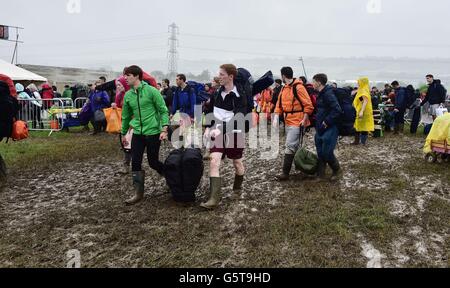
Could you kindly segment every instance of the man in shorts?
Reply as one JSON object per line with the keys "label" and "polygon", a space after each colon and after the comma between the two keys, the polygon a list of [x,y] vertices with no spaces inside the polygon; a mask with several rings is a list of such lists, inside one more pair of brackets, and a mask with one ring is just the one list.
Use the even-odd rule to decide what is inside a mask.
{"label": "man in shorts", "polygon": [[235,177],[233,191],[239,195],[243,183],[245,170],[243,162],[243,156],[245,144],[245,131],[239,130],[233,130],[234,123],[233,118],[240,113],[245,116],[247,106],[245,93],[241,87],[235,86],[234,82],[238,72],[236,66],[232,64],[225,64],[220,67],[219,77],[221,86],[217,92],[212,98],[211,108],[208,112],[213,113],[214,119],[205,131],[205,138],[212,140],[210,152],[211,157],[210,166],[210,192],[209,201],[200,205],[202,207],[206,209],[213,209],[217,207],[221,200],[221,192],[222,180],[220,174],[220,168],[222,160],[226,157],[232,161],[235,169]]}

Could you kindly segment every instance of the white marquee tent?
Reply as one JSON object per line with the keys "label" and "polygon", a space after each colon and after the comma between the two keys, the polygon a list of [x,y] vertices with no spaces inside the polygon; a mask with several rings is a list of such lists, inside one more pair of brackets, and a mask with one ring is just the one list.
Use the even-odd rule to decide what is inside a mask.
{"label": "white marquee tent", "polygon": [[43,82],[47,82],[47,79],[41,76],[24,69],[9,63],[1,59],[0,60],[0,74],[3,74],[8,76],[14,81],[24,81]]}

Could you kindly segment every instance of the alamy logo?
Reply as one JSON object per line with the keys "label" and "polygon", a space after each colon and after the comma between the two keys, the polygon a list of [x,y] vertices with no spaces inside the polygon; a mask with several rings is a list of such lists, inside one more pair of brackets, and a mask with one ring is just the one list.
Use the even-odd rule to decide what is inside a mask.
{"label": "alamy logo", "polygon": [[80,253],[79,251],[74,249],[75,250],[69,250],[66,255],[68,260],[66,268],[81,268],[81,258]]}
{"label": "alamy logo", "polygon": [[382,4],[381,0],[369,0],[367,4],[367,13],[372,14],[381,14],[382,12]]}
{"label": "alamy logo", "polygon": [[69,0],[66,7],[69,14],[80,14],[81,12],[81,0]]}

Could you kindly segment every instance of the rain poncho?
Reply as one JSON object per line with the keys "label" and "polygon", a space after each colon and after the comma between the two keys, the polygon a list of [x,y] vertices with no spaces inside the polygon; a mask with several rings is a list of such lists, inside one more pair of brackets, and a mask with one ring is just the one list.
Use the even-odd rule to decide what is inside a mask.
{"label": "rain poncho", "polygon": [[[372,132],[375,130],[371,96],[370,90],[369,79],[365,77],[358,80],[358,91],[353,103],[357,113],[356,112],[357,117],[355,123],[355,128],[357,132]],[[368,102],[365,108],[363,118],[359,118],[359,114],[363,106],[363,101],[361,101],[361,97],[367,97]]]}
{"label": "rain poncho", "polygon": [[450,113],[447,113],[442,116],[438,117],[433,124],[433,126],[426,140],[426,143],[424,149],[424,153],[428,154],[432,152],[431,142],[434,141],[444,141],[446,140],[450,145]]}

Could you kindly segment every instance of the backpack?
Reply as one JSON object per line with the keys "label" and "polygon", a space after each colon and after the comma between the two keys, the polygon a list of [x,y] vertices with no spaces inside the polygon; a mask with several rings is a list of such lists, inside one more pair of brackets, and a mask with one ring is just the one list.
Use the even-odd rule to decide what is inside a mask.
{"label": "backpack", "polygon": [[195,193],[199,186],[204,172],[204,167],[203,158],[200,149],[193,149],[191,148],[187,149],[181,148],[171,152],[165,162],[164,167],[164,176],[173,196],[174,201],[184,203],[195,202],[196,198]]}
{"label": "backpack", "polygon": [[310,116],[311,127],[315,127],[317,110],[317,100],[318,94],[313,85],[308,83],[309,84],[304,85],[307,91],[314,108],[313,114],[311,115]]}
{"label": "backpack", "polygon": [[442,98],[441,103],[445,103],[447,99],[447,92],[446,88],[442,85],[441,84],[442,90]]}
{"label": "backpack", "polygon": [[247,114],[252,113],[255,108],[254,105],[253,96],[253,88],[254,80],[250,72],[244,68],[238,68],[238,72],[237,76],[235,80],[235,84],[239,90],[240,93],[244,93],[244,99],[246,100]]}
{"label": "backpack", "polygon": [[8,85],[4,82],[0,81],[0,142],[3,138],[7,138],[7,140],[12,137],[13,127],[14,123],[17,118],[17,115],[20,109],[20,106],[18,101],[15,97],[11,96],[10,90]]}
{"label": "backpack", "polygon": [[259,79],[258,80],[254,82],[252,92],[253,90],[253,94],[251,95],[256,95],[263,92],[264,90],[268,88],[274,84],[274,80],[273,73],[270,71],[269,71]]}
{"label": "backpack", "polygon": [[196,103],[197,105],[201,105],[205,102],[209,100],[210,96],[209,95],[205,90],[205,85],[194,81],[188,81],[187,84],[190,88],[194,90],[196,94]]}
{"label": "backpack", "polygon": [[155,88],[157,88],[157,82],[155,78],[151,75],[147,73],[144,70],[143,73],[143,77],[142,81],[145,81],[147,83],[151,86]]}
{"label": "backpack", "polygon": [[407,88],[405,89],[406,97],[406,102],[407,106],[405,106],[409,109],[411,109],[415,102],[418,97],[418,95],[416,94],[414,89]]}
{"label": "backpack", "polygon": [[337,88],[333,90],[335,94],[343,112],[337,124],[339,132],[339,136],[351,136],[355,134],[354,124],[356,120],[356,110],[353,106],[353,100],[351,94],[352,90],[348,88]]}
{"label": "backpack", "polygon": [[23,140],[28,138],[29,136],[28,124],[26,122],[19,120],[20,121],[15,121],[13,124],[12,133],[11,137],[14,141],[18,141]]}

